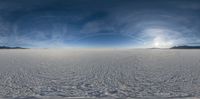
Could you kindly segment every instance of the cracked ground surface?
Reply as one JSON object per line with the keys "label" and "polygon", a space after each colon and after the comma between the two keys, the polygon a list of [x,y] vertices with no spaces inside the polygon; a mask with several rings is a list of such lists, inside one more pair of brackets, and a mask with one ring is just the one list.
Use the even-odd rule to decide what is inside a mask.
{"label": "cracked ground surface", "polygon": [[[200,50],[172,50],[150,49],[104,49],[100,50],[92,49],[81,49],[73,50],[67,49],[63,50],[59,49],[26,49],[24,50],[0,50],[0,96],[18,99],[37,99],[49,97],[56,97],[67,98],[71,97],[90,98],[124,98],[142,98],[147,99],[144,97],[163,97],[158,99],[172,98],[177,99],[181,98],[188,99],[198,99],[196,98],[186,98],[189,97],[200,97]],[[157,99],[155,98],[147,98],[150,99]]]}

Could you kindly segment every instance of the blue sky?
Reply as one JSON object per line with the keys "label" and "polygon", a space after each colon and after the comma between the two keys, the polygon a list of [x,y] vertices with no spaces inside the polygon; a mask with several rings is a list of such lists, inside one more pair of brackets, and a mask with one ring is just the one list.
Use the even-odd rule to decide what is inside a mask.
{"label": "blue sky", "polygon": [[143,47],[160,47],[164,48],[179,45],[200,45],[200,0],[0,0],[0,46],[15,46],[43,48],[49,47],[50,48],[73,47]]}

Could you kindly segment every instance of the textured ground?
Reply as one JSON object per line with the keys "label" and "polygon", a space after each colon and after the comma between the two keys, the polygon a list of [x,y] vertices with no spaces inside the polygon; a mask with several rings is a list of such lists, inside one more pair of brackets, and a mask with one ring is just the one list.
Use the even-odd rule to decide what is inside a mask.
{"label": "textured ground", "polygon": [[[121,98],[154,97],[160,97],[192,99],[199,99],[197,98],[186,98],[189,97],[200,97],[200,50],[167,50],[151,49],[117,50],[113,49],[91,50],[83,49],[71,50],[27,49],[23,50],[0,50],[0,96],[5,98],[26,99],[24,98],[34,99],[56,97],[64,98],[69,97],[76,97]],[[155,98],[146,98],[149,99],[157,99]]]}

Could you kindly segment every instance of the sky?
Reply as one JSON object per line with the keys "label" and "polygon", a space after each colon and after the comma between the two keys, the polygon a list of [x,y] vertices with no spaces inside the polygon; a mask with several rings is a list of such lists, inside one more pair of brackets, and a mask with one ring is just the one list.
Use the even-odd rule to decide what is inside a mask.
{"label": "sky", "polygon": [[110,47],[125,48],[129,47],[134,48],[150,48],[154,47],[159,48],[168,48],[173,46],[186,45],[200,45],[200,0],[0,0],[0,46],[17,46],[35,48],[56,48],[79,47]]}

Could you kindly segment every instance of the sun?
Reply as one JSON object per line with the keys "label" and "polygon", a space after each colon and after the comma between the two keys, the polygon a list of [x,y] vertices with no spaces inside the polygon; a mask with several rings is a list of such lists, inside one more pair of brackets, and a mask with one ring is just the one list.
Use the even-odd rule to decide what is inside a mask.
{"label": "sun", "polygon": [[160,43],[158,42],[154,42],[154,47],[158,48],[160,45]]}
{"label": "sun", "polygon": [[153,47],[158,48],[169,48],[173,46],[173,42],[165,39],[161,37],[157,36],[159,37],[155,37],[153,41]]}

